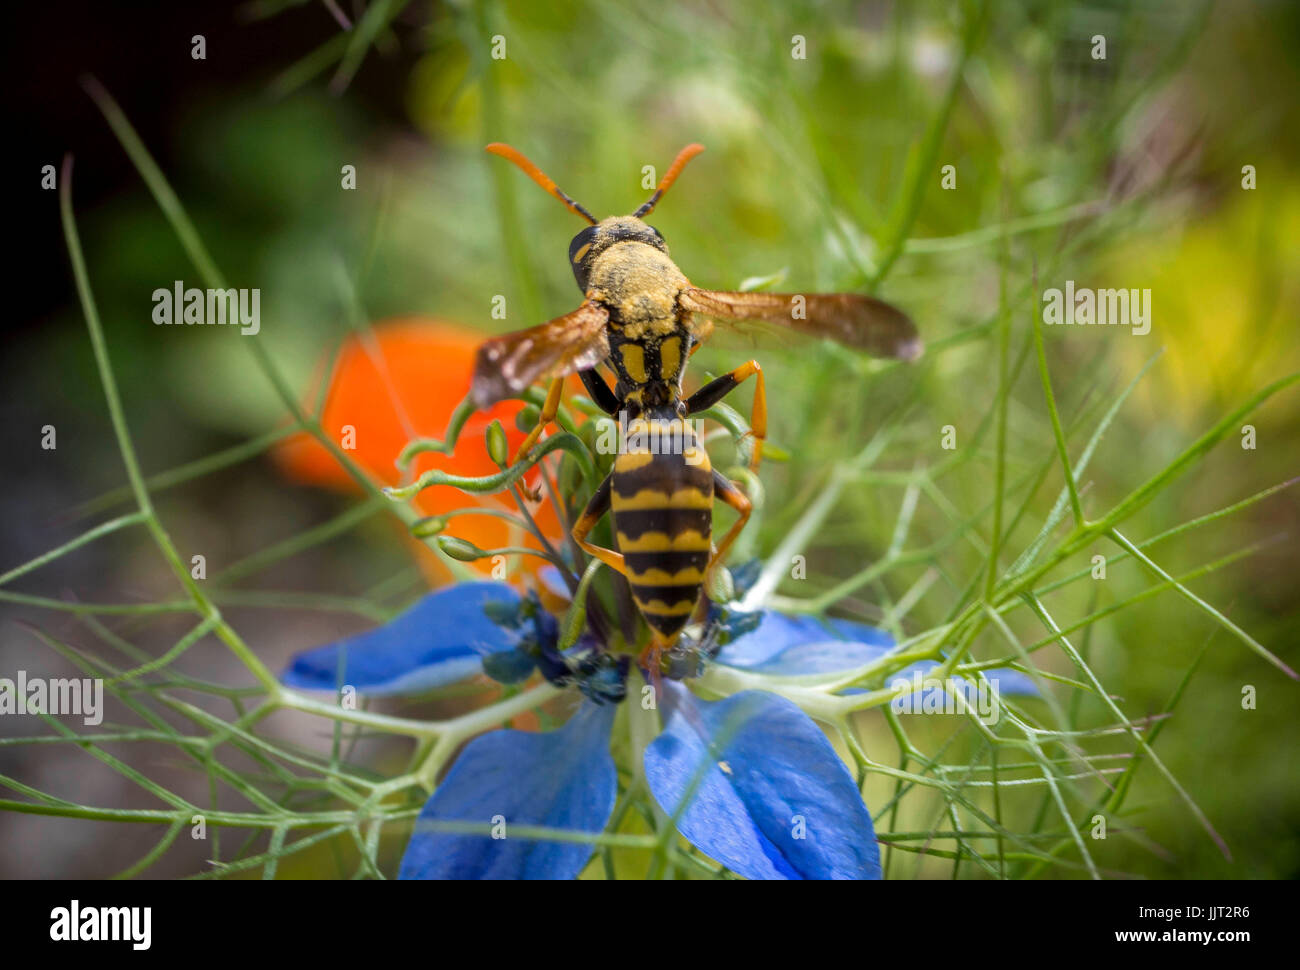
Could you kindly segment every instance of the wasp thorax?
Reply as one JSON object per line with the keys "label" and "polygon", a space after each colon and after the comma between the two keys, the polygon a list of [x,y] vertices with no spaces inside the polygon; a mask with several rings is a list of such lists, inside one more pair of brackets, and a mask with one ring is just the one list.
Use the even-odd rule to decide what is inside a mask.
{"label": "wasp thorax", "polygon": [[626,242],[639,242],[653,247],[664,253],[668,252],[667,246],[658,230],[633,216],[608,217],[596,225],[585,228],[574,237],[569,246],[569,259],[578,285],[585,293],[588,287],[591,267],[595,260],[615,244]]}

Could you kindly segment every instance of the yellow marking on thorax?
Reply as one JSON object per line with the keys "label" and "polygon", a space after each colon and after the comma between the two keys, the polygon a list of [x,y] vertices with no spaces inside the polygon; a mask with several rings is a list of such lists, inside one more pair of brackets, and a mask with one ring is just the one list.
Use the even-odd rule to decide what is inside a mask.
{"label": "yellow marking on thorax", "polygon": [[694,529],[689,529],[671,537],[663,532],[646,532],[635,540],[631,540],[622,532],[617,533],[618,550],[622,552],[700,551],[710,549],[710,538]]}
{"label": "yellow marking on thorax", "polygon": [[673,336],[662,341],[659,346],[660,360],[660,380],[670,381],[676,378],[681,366],[681,337]]}
{"label": "yellow marking on thorax", "polygon": [[661,490],[650,488],[642,489],[633,496],[627,497],[616,491],[612,494],[612,506],[616,510],[691,509],[710,509],[712,505],[712,497],[696,487],[685,486],[669,494]]}
{"label": "yellow marking on thorax", "polygon": [[640,345],[635,343],[626,343],[619,346],[618,351],[624,370],[633,381],[640,384],[646,383],[648,379],[645,364],[644,348]]}

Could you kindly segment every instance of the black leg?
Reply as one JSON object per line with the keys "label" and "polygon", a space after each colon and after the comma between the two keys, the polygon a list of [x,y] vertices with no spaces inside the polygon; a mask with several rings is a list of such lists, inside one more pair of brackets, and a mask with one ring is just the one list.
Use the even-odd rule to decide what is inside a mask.
{"label": "black leg", "polygon": [[767,404],[764,377],[760,366],[756,361],[751,360],[730,372],[719,377],[700,388],[686,400],[687,415],[705,410],[714,405],[745,380],[752,376],[757,378],[751,421],[751,433],[756,440],[750,465],[751,470],[756,472],[760,464],[763,442],[766,438],[767,422]]}
{"label": "black leg", "polygon": [[579,377],[597,405],[608,414],[612,416],[617,414],[620,409],[620,403],[617,397],[605,381],[593,367],[592,369],[580,371]]}

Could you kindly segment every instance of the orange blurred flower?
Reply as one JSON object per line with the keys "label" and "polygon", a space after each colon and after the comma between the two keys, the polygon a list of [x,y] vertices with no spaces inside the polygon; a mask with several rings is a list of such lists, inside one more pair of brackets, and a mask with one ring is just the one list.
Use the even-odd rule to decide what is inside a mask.
{"label": "orange blurred flower", "polygon": [[[422,317],[404,317],[378,323],[367,336],[349,338],[343,346],[331,380],[321,421],[324,433],[343,446],[351,459],[385,485],[400,484],[402,475],[394,462],[410,439],[420,437],[443,438],[453,411],[469,390],[475,352],[484,335],[448,322]],[[501,419],[512,456],[525,435],[515,428],[515,416],[524,405],[511,401],[470,416],[451,455],[424,453],[413,462],[414,476],[433,468],[464,476],[482,476],[499,471],[485,449],[484,432],[493,419]],[[321,443],[305,432],[287,438],[273,451],[274,459],[286,475],[295,482],[360,494],[361,488]],[[538,545],[505,520],[479,514],[456,517],[445,531],[487,549],[511,545]],[[508,494],[486,495],[470,494],[449,486],[435,486],[420,493],[411,503],[425,516],[477,506],[518,511]],[[420,561],[432,581],[445,582],[449,574],[435,555],[421,542],[411,540],[421,550]],[[561,532],[552,504],[546,501],[533,512],[542,531],[552,538]],[[532,572],[542,561],[525,556],[524,565]],[[488,573],[492,560],[481,560],[474,565]],[[535,470],[524,481],[536,486],[539,476]]]}

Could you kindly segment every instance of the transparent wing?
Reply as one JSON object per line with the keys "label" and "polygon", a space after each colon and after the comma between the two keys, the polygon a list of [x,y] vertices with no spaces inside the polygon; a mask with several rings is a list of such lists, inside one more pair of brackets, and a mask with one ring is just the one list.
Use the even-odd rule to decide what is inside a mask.
{"label": "transparent wing", "polygon": [[868,296],[847,293],[815,294],[711,291],[688,287],[678,300],[683,309],[728,321],[761,321],[787,328],[806,335],[831,339],[879,357],[913,360],[921,354],[923,346],[914,324],[906,314],[888,303]]}
{"label": "transparent wing", "polygon": [[532,384],[591,368],[609,355],[606,327],[609,313],[601,306],[588,301],[568,314],[532,328],[489,339],[478,350],[471,390],[475,405],[482,409],[517,395]]}

